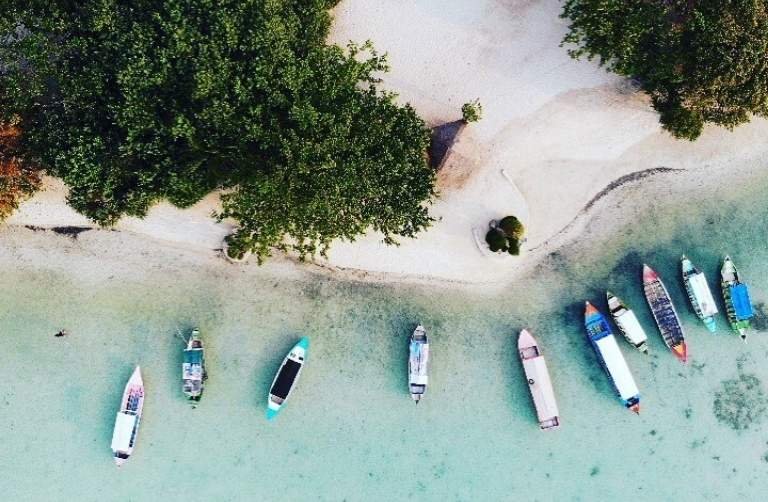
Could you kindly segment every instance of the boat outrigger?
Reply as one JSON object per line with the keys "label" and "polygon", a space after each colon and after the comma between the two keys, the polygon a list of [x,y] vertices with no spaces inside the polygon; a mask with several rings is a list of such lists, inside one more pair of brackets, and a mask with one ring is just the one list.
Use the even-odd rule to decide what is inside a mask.
{"label": "boat outrigger", "polygon": [[285,404],[299,378],[308,354],[309,338],[303,337],[293,347],[283,361],[272,383],[268,396],[268,406],[266,414],[268,420],[274,419]]}
{"label": "boat outrigger", "polygon": [[601,365],[608,375],[616,391],[625,407],[638,414],[640,410],[640,394],[637,386],[610,327],[606,319],[589,301],[585,303],[585,325],[588,337]]}
{"label": "boat outrigger", "polygon": [[615,323],[626,340],[633,346],[643,353],[648,354],[647,340],[647,336],[633,311],[624,304],[621,299],[612,294],[609,290],[606,294],[609,310]]}
{"label": "boat outrigger", "polygon": [[143,409],[144,397],[144,387],[139,365],[137,366],[126,385],[123,395],[120,408],[117,414],[111,445],[115,462],[118,467],[124,464],[133,452],[135,446]]}
{"label": "boat outrigger", "polygon": [[535,406],[540,427],[543,430],[550,430],[558,428],[560,424],[559,412],[546,362],[539,349],[537,341],[527,330],[523,329],[520,333],[518,339],[518,352],[521,359],[531,395]]}
{"label": "boat outrigger", "polygon": [[200,335],[199,329],[196,328],[191,331],[190,337],[186,340],[186,347],[183,354],[182,372],[183,388],[183,392],[190,400],[197,401],[201,399],[204,388],[204,382],[207,378],[207,373],[205,368],[204,351],[203,344]]}
{"label": "boat outrigger", "polygon": [[721,271],[721,285],[723,296],[725,303],[727,316],[731,327],[745,342],[747,337],[747,331],[751,326],[751,319],[755,316],[747,287],[741,280],[739,273],[729,256],[726,256]]}
{"label": "boat outrigger", "polygon": [[657,273],[647,265],[643,264],[643,283],[645,295],[649,306],[665,344],[681,362],[686,363],[688,354],[683,329],[676,311],[666,288]]}
{"label": "boat outrigger", "polygon": [[409,379],[409,389],[411,397],[417,404],[426,392],[428,380],[429,344],[428,337],[425,329],[422,325],[418,325],[410,336],[408,369]]}
{"label": "boat outrigger", "polygon": [[691,261],[684,255],[682,255],[681,262],[683,281],[691,304],[695,313],[703,322],[709,331],[714,333],[716,330],[716,321],[715,317],[718,313],[718,309],[704,274],[695,267]]}

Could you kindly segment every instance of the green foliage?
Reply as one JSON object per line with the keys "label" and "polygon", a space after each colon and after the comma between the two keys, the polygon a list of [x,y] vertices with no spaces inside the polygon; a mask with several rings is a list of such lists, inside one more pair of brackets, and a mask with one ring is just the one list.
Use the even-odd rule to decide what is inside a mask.
{"label": "green foliage", "polygon": [[498,224],[490,229],[485,238],[492,252],[508,252],[509,254],[517,256],[520,252],[520,246],[525,230],[523,225],[516,216],[506,216],[499,221]]}
{"label": "green foliage", "polygon": [[510,255],[517,256],[520,254],[520,241],[519,241],[515,239],[509,239],[508,242],[508,247],[507,251]]}
{"label": "green foliage", "polygon": [[461,111],[463,120],[467,123],[479,121],[482,117],[482,106],[478,98],[462,105]]}
{"label": "green foliage", "polygon": [[485,239],[491,251],[495,252],[502,251],[507,251],[508,249],[507,237],[502,231],[496,228],[491,228],[486,235]]}
{"label": "green foliage", "polygon": [[518,240],[522,239],[525,230],[523,225],[516,216],[507,216],[500,220],[497,227],[510,239]]}
{"label": "green foliage", "polygon": [[222,218],[235,218],[241,227],[228,243],[240,252],[254,251],[261,261],[272,248],[292,249],[303,255],[323,252],[333,238],[351,239],[370,228],[382,232],[388,244],[398,236],[413,236],[432,222],[425,205],[434,195],[434,174],[425,162],[429,131],[411,107],[396,105],[393,95],[377,91],[375,75],[387,69],[386,60],[368,44],[343,49],[325,44],[330,24],[328,10],[336,0],[161,0],[37,1],[19,2],[0,12],[0,34],[13,34],[0,49],[6,72],[0,73],[0,89],[12,90],[0,95],[0,120],[18,114],[26,124],[19,150],[70,185],[69,204],[101,224],[112,224],[124,215],[143,216],[156,201],[164,199],[184,208],[196,202],[213,189],[224,188]]}
{"label": "green foliage", "polygon": [[677,137],[693,140],[700,136],[704,123],[713,123],[730,128],[748,121],[751,115],[768,116],[768,20],[768,3],[764,0],[698,0],[657,0],[645,1],[623,0],[566,0],[562,17],[569,19],[571,24],[564,42],[576,46],[568,52],[574,57],[597,58],[608,70],[634,79],[651,98],[653,105],[660,113],[662,126]]}

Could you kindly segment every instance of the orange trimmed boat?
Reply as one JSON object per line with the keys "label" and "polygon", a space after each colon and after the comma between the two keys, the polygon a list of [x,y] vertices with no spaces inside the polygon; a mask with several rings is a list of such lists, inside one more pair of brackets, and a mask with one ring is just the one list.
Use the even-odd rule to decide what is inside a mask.
{"label": "orange trimmed boat", "polygon": [[665,343],[681,362],[686,363],[688,355],[683,329],[676,311],[666,288],[657,273],[645,263],[643,269],[643,283],[645,295],[654,318]]}

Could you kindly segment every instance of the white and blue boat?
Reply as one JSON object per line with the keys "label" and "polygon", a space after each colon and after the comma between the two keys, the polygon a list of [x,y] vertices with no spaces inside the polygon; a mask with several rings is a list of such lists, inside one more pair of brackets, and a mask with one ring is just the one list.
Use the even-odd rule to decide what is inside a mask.
{"label": "white and blue boat", "polygon": [[588,337],[602,366],[608,375],[624,406],[639,415],[640,407],[640,394],[636,384],[607,320],[594,306],[586,301],[585,316],[585,325]]}
{"label": "white and blue boat", "polygon": [[418,325],[410,337],[409,346],[409,361],[408,365],[409,379],[409,391],[413,400],[418,403],[425,393],[428,385],[429,342],[427,334],[425,329],[422,325]]}
{"label": "white and blue boat", "polygon": [[266,415],[268,420],[274,419],[278,414],[287,401],[295,386],[298,381],[308,354],[309,340],[307,337],[303,337],[293,347],[283,361],[272,383],[268,396],[268,406]]}
{"label": "white and blue boat", "polygon": [[696,314],[702,321],[710,332],[716,332],[716,321],[715,317],[718,313],[718,309],[704,274],[694,266],[690,259],[683,255],[681,261],[683,281],[691,304]]}
{"label": "white and blue boat", "polygon": [[751,319],[755,316],[747,286],[742,282],[740,274],[730,257],[726,255],[721,271],[721,286],[724,300],[726,307],[726,313],[730,324],[733,330],[746,342],[748,331],[751,327]]}

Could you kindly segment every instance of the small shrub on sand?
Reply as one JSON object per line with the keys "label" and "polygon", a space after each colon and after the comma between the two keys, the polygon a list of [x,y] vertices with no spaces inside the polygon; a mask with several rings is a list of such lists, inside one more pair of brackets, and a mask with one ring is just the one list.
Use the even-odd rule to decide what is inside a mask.
{"label": "small shrub on sand", "polygon": [[479,101],[479,99],[475,99],[474,101],[468,102],[461,106],[463,121],[467,123],[475,122],[479,121],[482,117],[482,106]]}
{"label": "small shrub on sand", "polygon": [[485,239],[488,244],[491,251],[496,252],[501,251],[505,251],[508,249],[507,244],[507,237],[503,232],[496,228],[492,228],[487,232]]}

